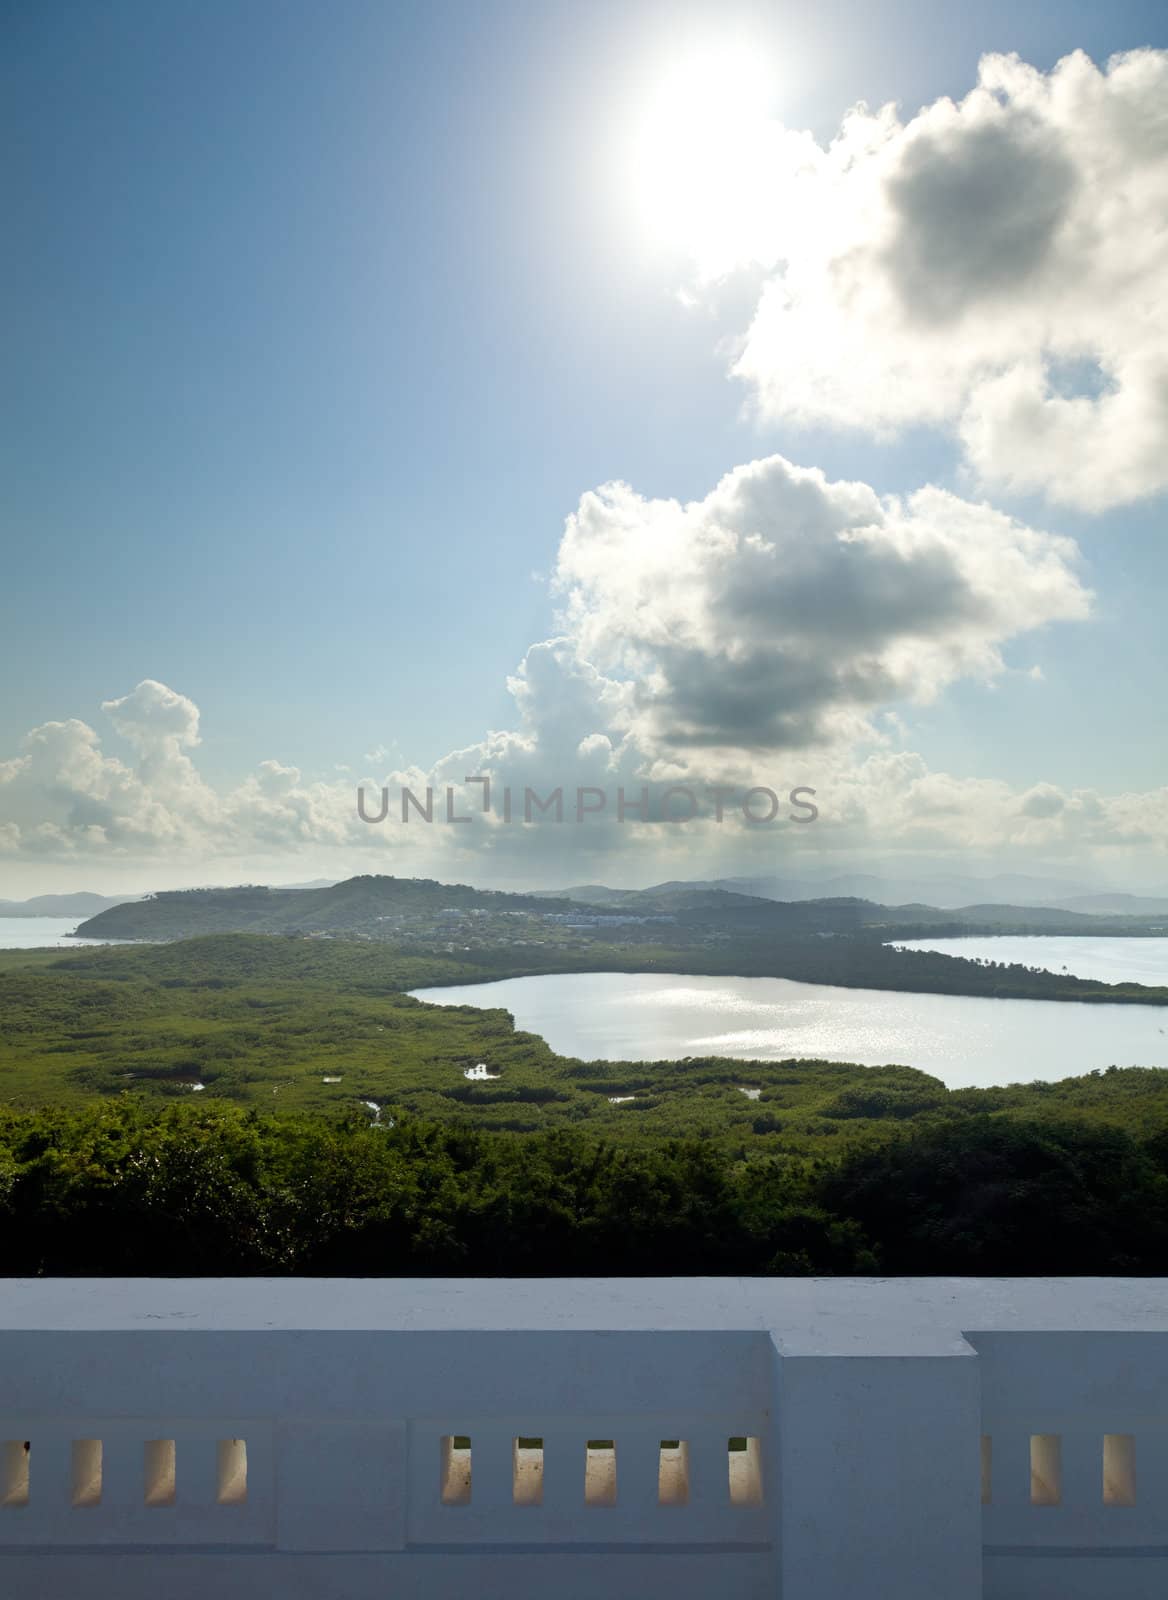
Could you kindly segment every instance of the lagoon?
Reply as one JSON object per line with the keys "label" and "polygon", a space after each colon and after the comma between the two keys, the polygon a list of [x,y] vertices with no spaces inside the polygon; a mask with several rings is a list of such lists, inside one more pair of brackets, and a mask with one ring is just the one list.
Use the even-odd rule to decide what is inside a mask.
{"label": "lagoon", "polygon": [[587,973],[530,977],[413,991],[427,1003],[508,1009],[519,1029],[541,1035],[559,1055],[590,1060],[662,1060],[714,1055],[761,1062],[797,1058],[855,1062],[867,1065],[906,1064],[938,1076],[950,1088],[1060,1079],[1113,1065],[1168,1067],[1168,1007],[1003,999],[852,989],[777,979],[654,974]]}
{"label": "lagoon", "polygon": [[935,951],[965,958],[1041,967],[1057,973],[1066,972],[1076,977],[1113,983],[1136,982],[1148,985],[1168,985],[1168,937],[1118,937],[1005,935],[984,937],[927,938],[895,942],[898,948]]}

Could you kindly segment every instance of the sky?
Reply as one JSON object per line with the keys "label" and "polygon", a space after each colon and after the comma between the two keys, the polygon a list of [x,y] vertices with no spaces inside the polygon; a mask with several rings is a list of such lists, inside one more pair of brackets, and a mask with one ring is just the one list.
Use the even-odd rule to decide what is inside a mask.
{"label": "sky", "polygon": [[[918,863],[1045,874],[1141,890],[1168,886],[1163,524],[1168,490],[1168,16],[1158,4],[565,4],[41,3],[4,6],[3,138],[9,241],[0,269],[5,364],[0,503],[0,895],[413,871],[507,886]],[[503,787],[566,790],[568,821],[400,824],[399,790],[458,789],[456,812],[481,804],[472,773]],[[701,791],[693,822],[616,820],[617,792]],[[711,818],[707,787],[770,788],[783,800],[773,826]],[[356,786],[391,792],[385,825],[356,816]],[[819,816],[801,827],[784,797],[795,784],[814,789]],[[604,791],[604,813],[571,821],[578,786]]]}

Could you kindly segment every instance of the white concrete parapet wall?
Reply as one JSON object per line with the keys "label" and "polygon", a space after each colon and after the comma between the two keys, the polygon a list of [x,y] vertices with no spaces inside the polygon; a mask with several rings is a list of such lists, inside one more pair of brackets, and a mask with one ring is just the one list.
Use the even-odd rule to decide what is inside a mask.
{"label": "white concrete parapet wall", "polygon": [[256,1594],[333,1597],[623,1597],[740,1595],[802,1600],[1150,1599],[1168,1594],[1168,1286],[1151,1280],[61,1280],[0,1282],[0,1594],[43,1600],[82,1591],[89,1600],[255,1600]]}

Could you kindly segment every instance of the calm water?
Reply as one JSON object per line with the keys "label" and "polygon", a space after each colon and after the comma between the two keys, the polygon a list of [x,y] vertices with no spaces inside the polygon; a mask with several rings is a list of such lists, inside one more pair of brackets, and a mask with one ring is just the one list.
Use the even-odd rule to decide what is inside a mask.
{"label": "calm water", "polygon": [[900,948],[934,951],[969,958],[1042,967],[1055,972],[1067,972],[1078,977],[1114,983],[1132,981],[1152,985],[1168,985],[1168,938],[998,936],[927,939],[898,942]]}
{"label": "calm water", "polygon": [[514,1015],[517,1028],[542,1035],[559,1054],[586,1059],[648,1060],[714,1055],[766,1061],[795,1057],[850,1061],[871,1065],[902,1062],[934,1074],[951,1087],[1056,1079],[1115,1064],[1168,1067],[1168,1007],[1108,1005],[909,994],[804,984],[782,979],[613,974],[580,974],[521,978],[485,984],[414,991],[429,1003],[503,1007]]}
{"label": "calm water", "polygon": [[21,949],[47,947],[74,948],[129,941],[119,941],[96,939],[75,939],[66,937],[85,919],[76,918],[22,917],[0,917],[0,949]]}

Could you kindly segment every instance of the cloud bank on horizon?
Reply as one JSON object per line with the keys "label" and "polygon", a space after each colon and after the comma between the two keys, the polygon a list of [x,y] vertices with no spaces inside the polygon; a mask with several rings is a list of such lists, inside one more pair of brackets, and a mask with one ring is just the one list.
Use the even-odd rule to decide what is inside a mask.
{"label": "cloud bank on horizon", "polygon": [[[821,845],[833,851],[974,849],[1118,861],[1168,851],[1168,789],[1115,796],[1039,783],[1021,791],[991,777],[969,779],[929,771],[920,755],[898,748],[893,703],[931,700],[960,678],[995,679],[1009,672],[1002,647],[1041,627],[1087,619],[1091,597],[1078,576],[1075,543],[932,487],[902,500],[773,457],[736,468],[698,503],[646,499],[622,483],[588,492],[565,526],[556,569],[563,633],[532,645],[509,683],[518,725],[451,753],[433,767],[365,775],[364,784],[460,790],[469,775],[489,775],[496,791],[584,786],[657,795],[674,784],[808,784],[819,795]],[[133,759],[105,752],[97,731],[81,720],[50,722],[29,732],[18,755],[0,763],[0,852],[44,859],[265,859],[305,849],[360,851],[368,864],[398,870],[539,872],[651,850],[666,869],[728,838],[748,852],[761,833],[739,820],[617,823],[611,809],[581,829],[535,818],[530,826],[480,814],[472,828],[364,823],[355,812],[356,775],[309,782],[292,766],[268,759],[240,786],[215,789],[198,772],[199,710],[189,698],[151,679],[102,707]]]}
{"label": "cloud bank on horizon", "polygon": [[[716,849],[711,823],[615,825],[611,812],[586,828],[504,825],[484,815],[471,827],[370,827],[355,814],[356,783],[444,787],[482,773],[500,788],[731,783],[809,784],[819,795],[818,849],[985,853],[1141,867],[1168,857],[1168,788],[1121,795],[934,772],[900,741],[896,707],[931,702],[960,681],[1000,681],[1015,671],[1006,650],[1047,626],[1089,624],[1092,603],[1074,542],[929,483],[900,498],[771,455],[733,468],[698,502],[646,498],[624,482],[586,492],[565,525],[555,567],[559,633],[532,645],[510,681],[516,723],[448,754],[431,769],[310,778],[272,758],[236,786],[213,786],[198,770],[199,710],[187,696],[149,678],[102,708],[125,753],[111,753],[93,726],[75,718],[41,724],[0,767],[0,857],[46,861],[250,861],[339,849],[374,870],[571,875],[582,861],[614,861],[633,848],[686,872]],[[863,429],[880,436],[920,422],[954,430],[977,482],[1096,512],[1162,492],[1168,473],[1168,52],[1141,49],[1098,67],[1077,53],[1044,75],[1013,57],[984,57],[976,88],[959,104],[940,99],[903,124],[892,109],[852,111],[828,147],[778,127],[749,158],[761,186],[716,253],[695,253],[695,282],[708,285],[743,264],[764,269],[757,304],[733,365],[765,421]],[[761,849],[759,831],[739,826],[734,848]]]}

